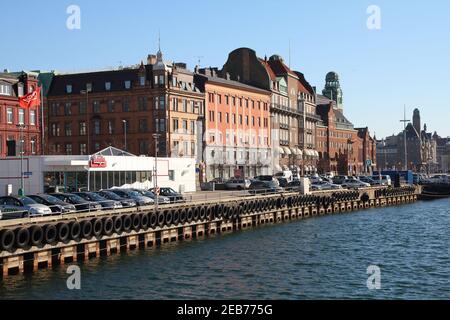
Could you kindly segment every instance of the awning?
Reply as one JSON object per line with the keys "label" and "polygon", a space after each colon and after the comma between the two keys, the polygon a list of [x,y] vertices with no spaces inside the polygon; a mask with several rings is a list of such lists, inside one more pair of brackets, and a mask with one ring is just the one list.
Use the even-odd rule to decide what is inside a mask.
{"label": "awning", "polygon": [[279,154],[285,154],[285,152],[283,148],[281,147],[279,147],[278,150]]}
{"label": "awning", "polygon": [[282,169],[280,165],[276,164],[275,167],[275,171],[279,172],[283,170]]}
{"label": "awning", "polygon": [[287,147],[283,147],[283,148],[285,152],[285,154],[290,155],[292,154],[291,150]]}
{"label": "awning", "polygon": [[290,149],[292,154],[295,155],[297,155],[297,152],[296,148],[292,148]]}
{"label": "awning", "polygon": [[319,154],[318,151],[314,150],[313,152],[315,157],[319,158]]}
{"label": "awning", "polygon": [[297,155],[302,156],[303,156],[303,153],[301,149],[297,148],[296,147],[297,151]]}

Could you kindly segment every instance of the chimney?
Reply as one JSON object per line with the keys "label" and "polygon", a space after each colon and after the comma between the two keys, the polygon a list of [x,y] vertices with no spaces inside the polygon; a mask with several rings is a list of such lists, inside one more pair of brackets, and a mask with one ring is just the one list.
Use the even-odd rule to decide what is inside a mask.
{"label": "chimney", "polygon": [[231,80],[231,76],[230,73],[226,72],[226,80]]}
{"label": "chimney", "polygon": [[147,62],[148,65],[152,65],[156,64],[157,59],[156,56],[157,55],[148,55]]}

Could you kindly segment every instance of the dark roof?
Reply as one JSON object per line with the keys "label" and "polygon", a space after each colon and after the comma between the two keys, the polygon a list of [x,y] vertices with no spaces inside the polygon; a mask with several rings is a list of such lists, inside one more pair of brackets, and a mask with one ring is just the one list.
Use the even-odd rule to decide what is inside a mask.
{"label": "dark roof", "polygon": [[332,104],[333,103],[334,106],[335,102],[326,97],[322,95],[318,94],[317,97],[316,101],[317,105],[329,105],[331,101]]}
{"label": "dark roof", "polygon": [[226,85],[243,89],[243,90],[247,90],[254,91],[264,94],[270,94],[270,92],[259,88],[257,87],[252,86],[236,81],[232,80],[228,80],[217,76],[211,76],[198,73],[196,75],[201,78],[209,82],[211,82]]}
{"label": "dark roof", "polygon": [[138,80],[138,75],[139,69],[122,69],[124,70],[103,71],[86,73],[55,75],[49,90],[49,95],[66,95],[66,85],[72,85],[72,90],[73,94],[79,94],[81,91],[86,89],[86,83],[92,83],[92,92],[102,92],[106,91],[105,85],[106,81],[111,83],[111,90],[107,91],[122,91],[125,90],[124,83],[126,81],[131,81],[132,83]]}

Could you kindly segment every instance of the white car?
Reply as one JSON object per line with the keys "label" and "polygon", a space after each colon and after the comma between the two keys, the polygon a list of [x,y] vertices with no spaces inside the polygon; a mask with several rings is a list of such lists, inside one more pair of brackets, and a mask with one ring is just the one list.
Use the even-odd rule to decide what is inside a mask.
{"label": "white car", "polygon": [[366,183],[356,179],[347,179],[342,183],[342,187],[345,188],[353,189],[358,188],[365,188],[370,187],[370,183]]}
{"label": "white car", "polygon": [[392,185],[391,179],[389,175],[381,175],[381,179],[379,175],[375,175],[370,178],[375,181],[375,185],[390,186]]}
{"label": "white car", "polygon": [[7,196],[3,197],[0,197],[0,205],[3,212],[8,212],[9,215],[17,214],[16,218],[21,217],[38,216],[51,215],[52,213],[51,209],[48,206],[38,203],[32,199],[27,197],[22,197]]}

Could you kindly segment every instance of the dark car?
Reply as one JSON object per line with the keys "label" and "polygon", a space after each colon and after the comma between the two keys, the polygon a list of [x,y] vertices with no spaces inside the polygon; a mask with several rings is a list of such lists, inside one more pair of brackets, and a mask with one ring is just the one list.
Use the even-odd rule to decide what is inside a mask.
{"label": "dark car", "polygon": [[32,199],[36,202],[45,205],[49,207],[53,213],[72,213],[76,212],[76,207],[72,204],[67,203],[53,196],[46,194],[41,194],[39,195],[29,195],[28,197]]}
{"label": "dark car", "polygon": [[95,202],[100,204],[104,210],[113,209],[121,209],[122,205],[120,201],[116,201],[107,199],[94,192],[74,192],[73,194],[77,195],[86,200],[91,202]]}
{"label": "dark car", "polygon": [[93,202],[88,201],[77,195],[68,193],[56,193],[51,195],[63,201],[74,205],[77,211],[77,212],[82,211],[97,211],[102,209],[102,207],[99,203]]}
{"label": "dark car", "polygon": [[267,193],[271,193],[280,192],[284,190],[278,186],[280,185],[272,181],[268,182],[269,181],[260,181],[256,180],[251,183],[249,190],[249,193],[256,194]]}
{"label": "dark car", "polygon": [[120,202],[124,208],[136,207],[137,205],[136,201],[132,199],[129,199],[122,197],[111,191],[105,190],[97,192],[97,194],[107,199]]}
{"label": "dark car", "polygon": [[270,182],[275,180],[275,178],[273,176],[269,175],[260,175],[262,176],[258,176],[253,179],[259,181],[263,181]]}
{"label": "dark car", "polygon": [[297,180],[295,180],[293,181],[288,183],[287,187],[285,189],[289,191],[296,191],[300,190],[301,186],[301,181]]}
{"label": "dark car", "polygon": [[[166,197],[170,199],[170,202],[174,203],[177,202],[185,202],[183,195],[177,192],[171,188],[163,187],[165,188],[160,188],[160,195]],[[154,188],[153,188],[149,190],[154,193]]]}
{"label": "dark car", "polygon": [[335,176],[334,178],[333,176],[333,180],[332,178],[334,184],[340,184],[338,185],[345,183],[343,182],[349,178],[346,176]]}
{"label": "dark car", "polygon": [[112,190],[108,190],[124,198],[135,200],[138,206],[145,206],[152,205],[155,203],[153,199],[143,196],[139,193],[135,191],[128,189],[110,189]]}
{"label": "dark car", "polygon": [[285,178],[277,178],[278,182],[279,182],[279,186],[285,188],[287,187],[289,183],[287,179]]}

